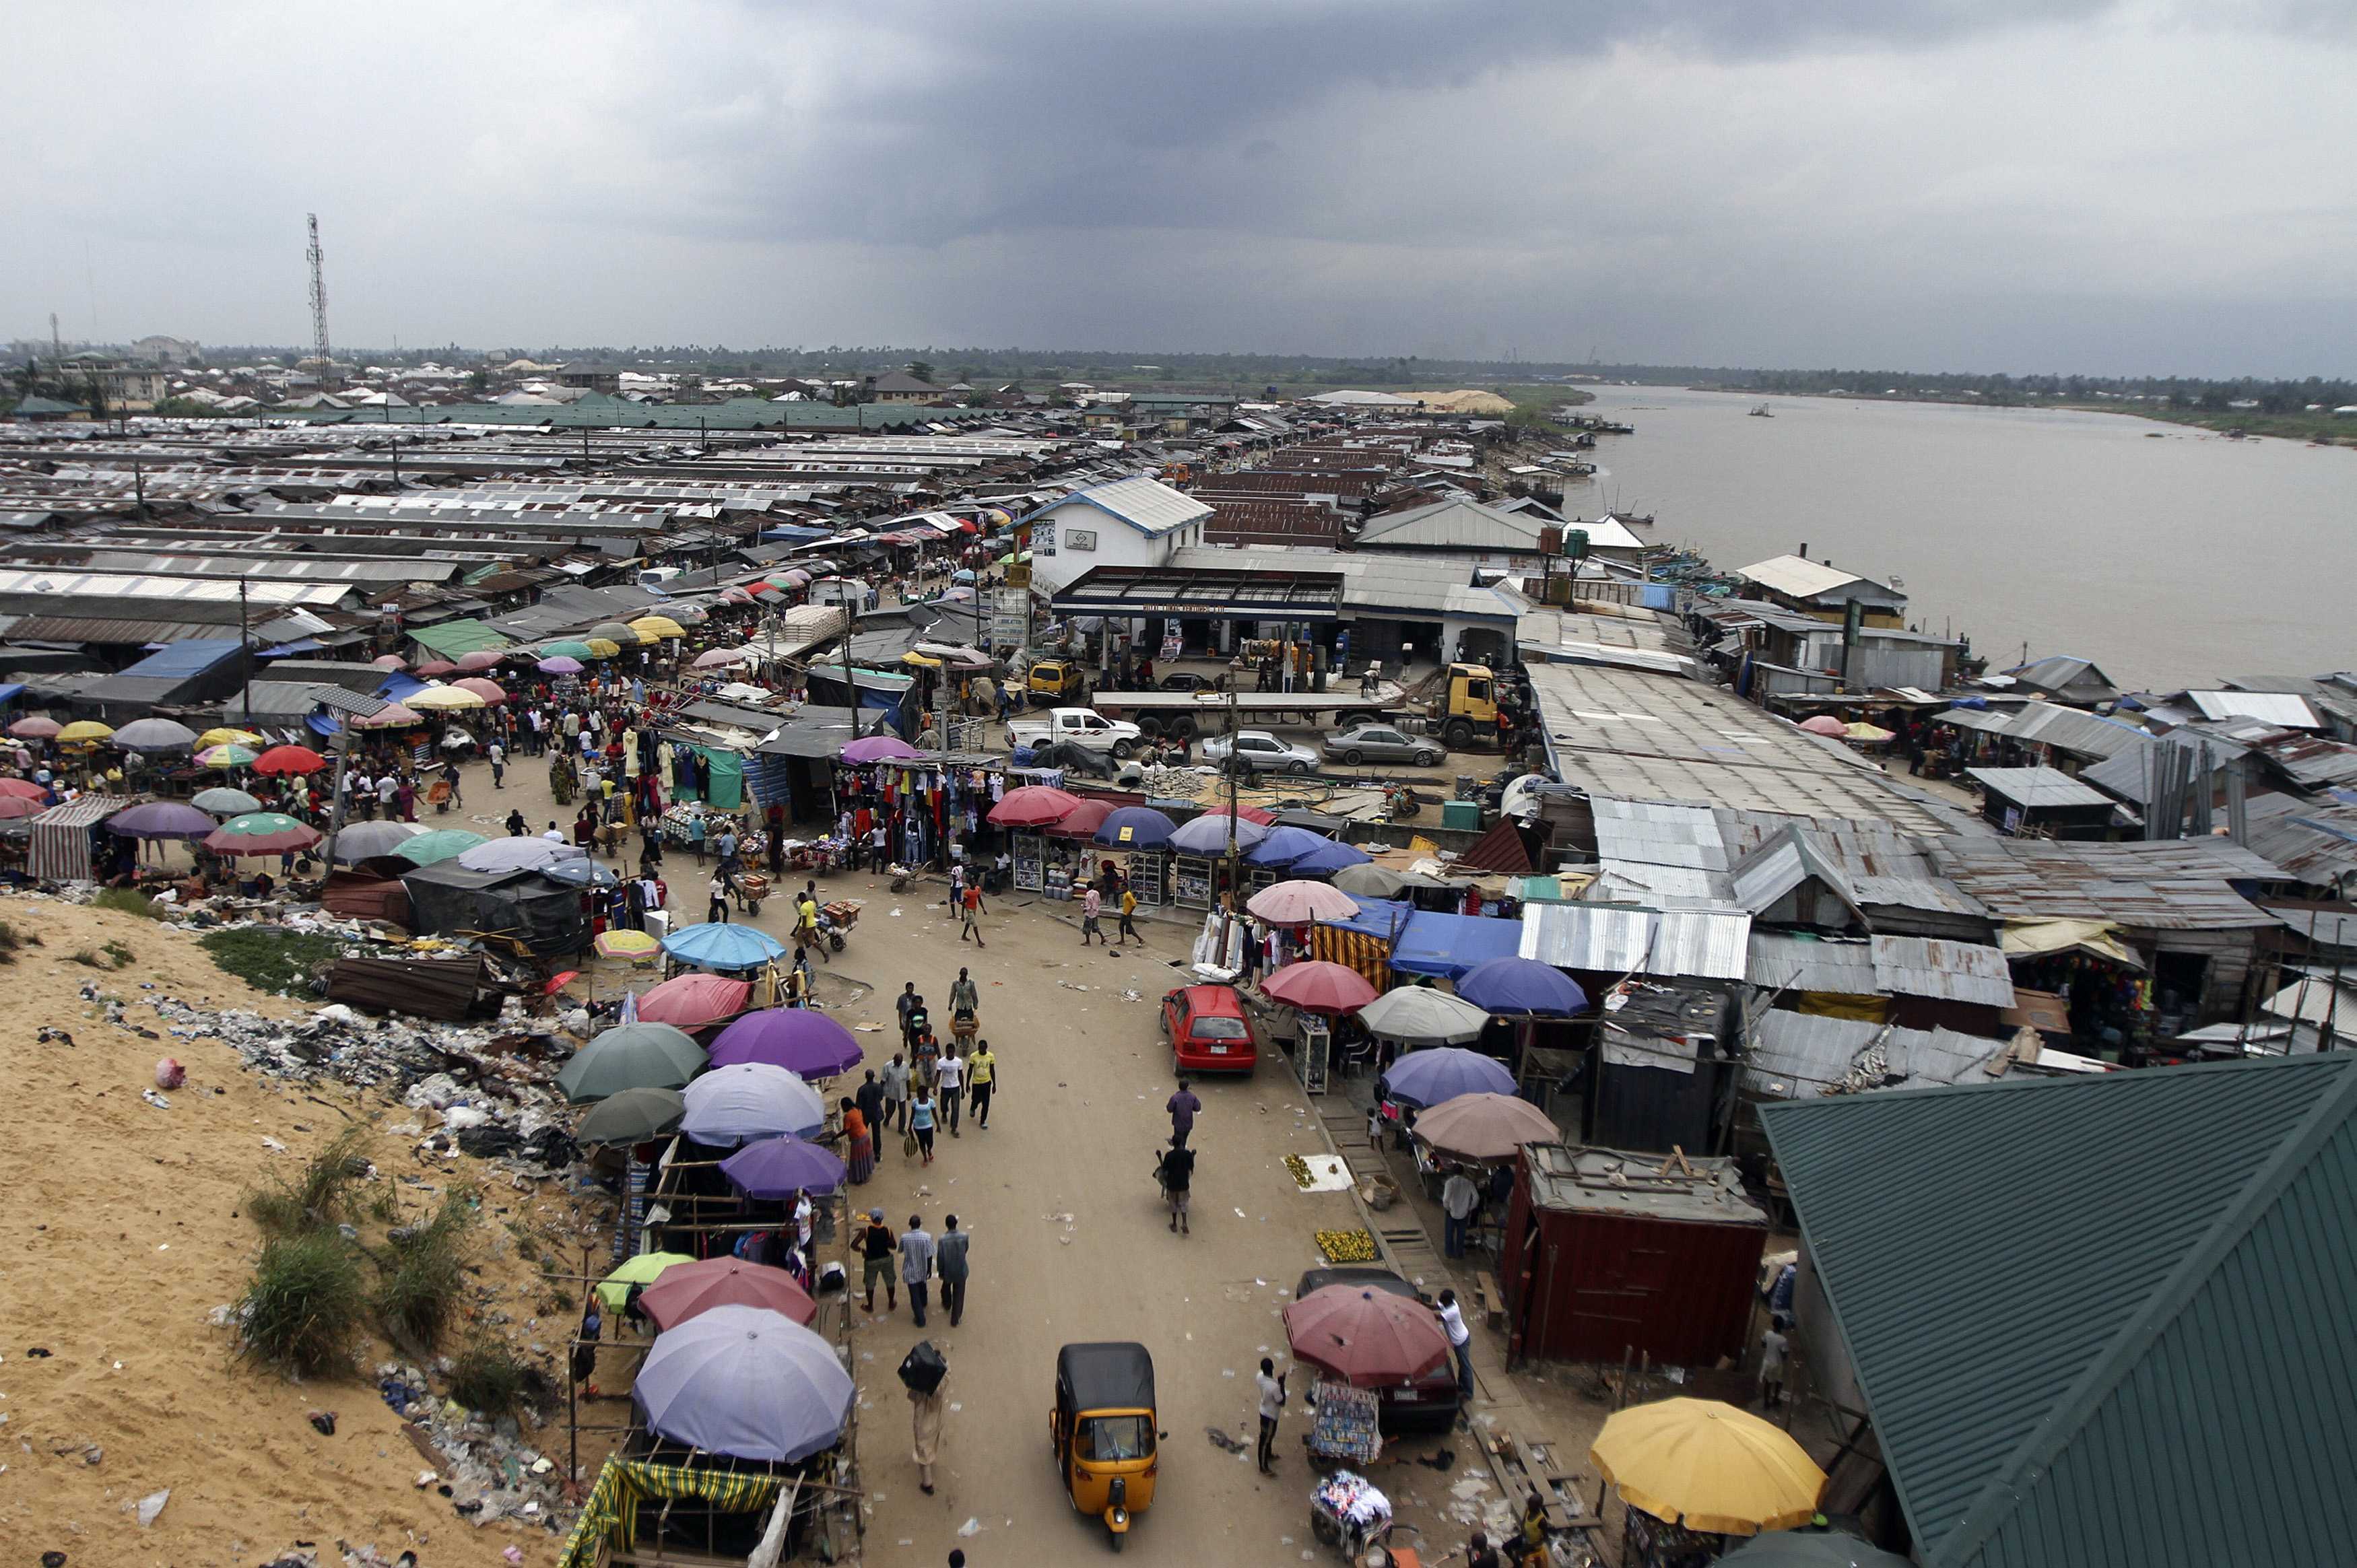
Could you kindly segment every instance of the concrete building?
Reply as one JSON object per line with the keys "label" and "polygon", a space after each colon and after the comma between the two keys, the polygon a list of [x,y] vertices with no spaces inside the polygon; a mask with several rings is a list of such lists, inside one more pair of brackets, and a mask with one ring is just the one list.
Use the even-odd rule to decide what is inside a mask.
{"label": "concrete building", "polygon": [[1034,582],[1051,593],[1098,566],[1159,566],[1168,564],[1174,550],[1201,543],[1212,507],[1157,480],[1139,476],[1075,492],[1032,513],[1022,521],[1029,531]]}

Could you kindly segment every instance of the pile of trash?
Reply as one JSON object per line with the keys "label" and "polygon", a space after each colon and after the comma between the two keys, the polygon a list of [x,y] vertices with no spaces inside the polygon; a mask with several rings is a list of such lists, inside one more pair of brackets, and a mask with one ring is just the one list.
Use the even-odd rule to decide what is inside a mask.
{"label": "pile of trash", "polygon": [[554,1530],[570,1522],[572,1513],[560,1494],[565,1479],[562,1464],[531,1447],[516,1417],[504,1415],[491,1420],[450,1400],[436,1400],[428,1390],[424,1371],[409,1364],[387,1361],[377,1366],[379,1393],[386,1404],[421,1433],[441,1465],[418,1472],[414,1485],[449,1498],[457,1516],[479,1527],[505,1518]]}

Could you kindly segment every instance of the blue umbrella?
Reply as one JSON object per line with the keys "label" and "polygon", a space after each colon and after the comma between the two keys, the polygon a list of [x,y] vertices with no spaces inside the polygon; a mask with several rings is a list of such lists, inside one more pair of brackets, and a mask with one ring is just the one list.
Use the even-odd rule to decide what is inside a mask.
{"label": "blue umbrella", "polygon": [[712,970],[738,971],[756,968],[784,954],[785,950],[777,940],[752,928],[725,921],[690,926],[662,940],[663,951],[683,963]]}
{"label": "blue umbrella", "polygon": [[1347,867],[1371,863],[1372,856],[1352,845],[1337,841],[1325,841],[1320,846],[1303,854],[1286,868],[1290,875],[1297,878],[1328,876]]}
{"label": "blue umbrella", "polygon": [[1380,1091],[1394,1100],[1421,1108],[1435,1106],[1461,1094],[1481,1092],[1513,1094],[1517,1087],[1512,1074],[1492,1058],[1454,1046],[1412,1051],[1395,1061],[1380,1080]]}
{"label": "blue umbrella", "polygon": [[1273,868],[1290,868],[1297,861],[1331,847],[1335,842],[1307,829],[1287,825],[1272,827],[1244,857],[1251,865]]}
{"label": "blue umbrella", "polygon": [[677,1443],[745,1460],[792,1463],[832,1446],[841,1438],[856,1395],[855,1383],[826,1338],[767,1308],[727,1305],[712,1308],[659,1335],[637,1373],[631,1397],[650,1429]]}
{"label": "blue umbrella", "polygon": [[809,1137],[825,1123],[824,1101],[799,1076],[784,1069],[759,1063],[741,1063],[711,1069],[690,1082],[682,1092],[685,1107],[681,1130],[696,1142],[717,1146],[731,1146],[755,1139],[788,1133]]}
{"label": "blue umbrella", "polygon": [[1537,961],[1517,957],[1500,957],[1478,965],[1456,982],[1457,994],[1493,1014],[1524,1014],[1568,1016],[1585,1012],[1588,1002],[1580,987],[1562,972]]}
{"label": "blue umbrella", "polygon": [[751,1142],[720,1163],[720,1171],[742,1196],[758,1200],[780,1201],[798,1192],[823,1194],[834,1191],[846,1176],[845,1163],[831,1152],[789,1133]]}
{"label": "blue umbrella", "polygon": [[[540,867],[544,874],[553,880],[573,886],[601,888],[616,886],[620,881],[617,874],[586,857],[556,861]],[[502,840],[490,842],[522,842]]]}
{"label": "blue umbrella", "polygon": [[1157,850],[1169,844],[1176,832],[1176,825],[1167,814],[1148,807],[1123,807],[1109,812],[1097,830],[1094,840],[1097,844],[1135,850]]}
{"label": "blue umbrella", "polygon": [[[1228,845],[1228,822],[1225,815],[1203,815],[1191,820],[1173,831],[1168,841],[1169,847],[1191,854],[1224,854]],[[1237,843],[1248,851],[1265,839],[1273,830],[1268,826],[1240,820],[1235,824]]]}

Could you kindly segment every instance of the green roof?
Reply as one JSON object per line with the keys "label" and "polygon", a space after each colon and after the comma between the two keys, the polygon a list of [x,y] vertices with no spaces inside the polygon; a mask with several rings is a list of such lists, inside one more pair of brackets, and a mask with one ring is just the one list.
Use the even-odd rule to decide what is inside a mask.
{"label": "green roof", "polygon": [[297,418],[322,424],[445,424],[546,426],[558,429],[647,428],[684,431],[780,428],[842,430],[892,428],[922,423],[983,421],[1004,416],[998,411],[878,403],[845,407],[821,403],[777,403],[757,398],[737,398],[714,405],[640,403],[588,393],[572,404],[507,404],[487,403],[273,411],[273,417]]}
{"label": "green roof", "polygon": [[478,619],[460,618],[425,626],[404,628],[404,634],[412,640],[449,660],[469,652],[500,650],[510,646],[511,640]]}
{"label": "green roof", "polygon": [[2344,1474],[2357,1448],[2357,1344],[2346,1327],[2357,1290],[2357,1054],[2339,1054],[1833,1098],[1762,1107],[1761,1115],[1925,1568],[2044,1568],[2049,1565],[2345,1562],[2357,1530],[2357,1494]]}
{"label": "green roof", "polygon": [[20,399],[15,403],[13,411],[17,415],[62,415],[86,412],[81,406],[38,395],[29,395]]}

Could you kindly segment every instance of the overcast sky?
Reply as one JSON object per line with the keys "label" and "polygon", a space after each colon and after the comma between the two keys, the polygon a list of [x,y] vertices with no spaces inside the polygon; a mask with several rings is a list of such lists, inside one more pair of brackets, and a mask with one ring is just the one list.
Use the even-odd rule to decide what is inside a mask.
{"label": "overcast sky", "polygon": [[2357,370],[2356,5],[2348,0],[1501,0],[1460,6],[1414,0],[997,0],[940,4],[472,4],[13,6],[10,156],[0,161],[0,334],[124,339],[162,331],[211,342],[307,342],[303,214],[321,215],[334,341],[349,345],[867,344],[1437,355],[2033,371],[2346,374]]}

